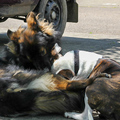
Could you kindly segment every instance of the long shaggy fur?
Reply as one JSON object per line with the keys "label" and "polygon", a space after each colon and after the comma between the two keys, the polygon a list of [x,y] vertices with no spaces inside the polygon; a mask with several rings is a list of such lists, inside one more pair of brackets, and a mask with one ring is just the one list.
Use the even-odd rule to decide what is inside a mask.
{"label": "long shaggy fur", "polygon": [[[40,114],[57,113],[62,114],[67,111],[69,112],[76,111],[83,112],[85,107],[84,98],[84,89],[95,80],[95,77],[90,79],[73,81],[70,81],[60,76],[46,71],[46,70],[42,71],[32,70],[25,70],[13,65],[6,66],[2,64],[1,63],[0,74],[0,115],[3,116],[11,116],[11,115],[15,116],[20,115],[33,115]],[[81,85],[85,84],[84,85],[84,86]]]}
{"label": "long shaggy fur", "polygon": [[47,21],[46,23],[44,18],[43,20],[39,20],[39,26],[43,33],[50,35],[50,36],[54,34],[53,24],[51,22],[50,25]]}
{"label": "long shaggy fur", "polygon": [[56,31],[54,31],[52,23],[45,22],[45,20],[39,21],[40,20],[36,19],[36,15],[32,12],[30,12],[27,17],[27,27],[22,27],[24,26],[19,27],[15,32],[13,32],[10,30],[8,30],[7,34],[10,39],[10,41],[7,45],[6,43],[5,53],[3,58],[0,58],[0,61],[6,64],[9,64],[7,63],[18,65],[23,67],[26,69],[42,69],[47,68],[50,70],[52,65],[54,61],[54,59],[51,53],[52,49],[53,48],[55,44],[60,42],[60,33]]}

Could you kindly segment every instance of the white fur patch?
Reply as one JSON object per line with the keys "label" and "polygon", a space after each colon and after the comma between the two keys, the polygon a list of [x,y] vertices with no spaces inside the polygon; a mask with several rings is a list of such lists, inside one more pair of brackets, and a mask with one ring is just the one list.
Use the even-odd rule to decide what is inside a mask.
{"label": "white fur patch", "polygon": [[51,91],[52,88],[55,88],[56,85],[55,85],[53,80],[52,79],[53,75],[49,73],[47,73],[45,74],[31,82],[27,87],[27,89],[38,89],[44,91]]}
{"label": "white fur patch", "polygon": [[85,108],[83,112],[82,113],[70,112],[65,112],[64,116],[65,114],[65,118],[66,117],[78,120],[93,120],[92,113],[92,111],[88,104],[88,99],[85,93],[85,100],[84,98],[85,104]]}
{"label": "white fur patch", "polygon": [[72,71],[74,74],[74,65],[73,67],[74,63],[74,55],[72,51],[68,52],[63,56],[58,59],[54,62],[52,67],[52,71],[57,74],[58,72],[59,74],[59,71],[66,69],[68,69]]}
{"label": "white fur patch", "polygon": [[[97,54],[92,52],[83,51],[79,51],[79,67],[78,74],[76,74],[80,76],[84,79],[86,79],[90,74],[95,66],[98,59],[103,57],[102,56],[102,55]],[[74,67],[74,51],[70,51],[68,52],[63,56],[58,59],[53,63],[52,70],[53,72],[57,73],[62,70],[67,69],[71,70],[74,74],[75,73],[74,70],[75,72]]]}

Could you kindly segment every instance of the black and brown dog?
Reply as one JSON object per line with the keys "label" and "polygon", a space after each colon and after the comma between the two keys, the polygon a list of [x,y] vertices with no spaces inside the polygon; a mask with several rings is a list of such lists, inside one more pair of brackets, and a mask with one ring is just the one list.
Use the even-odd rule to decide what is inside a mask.
{"label": "black and brown dog", "polygon": [[6,48],[5,48],[3,57],[0,60],[2,62],[5,64],[9,64],[7,63],[13,64],[24,67],[26,69],[41,69],[48,68],[50,71],[53,61],[54,61],[52,56],[51,55],[51,49],[53,49],[55,44],[58,43],[60,43],[60,32],[54,31],[53,26],[53,25],[48,23],[43,20],[41,21],[37,20],[36,15],[32,12],[30,12],[27,17],[27,26],[25,27],[23,26],[19,27],[17,31],[13,32],[10,30],[8,30],[7,34],[10,39],[10,41],[7,45],[6,43]]}
{"label": "black and brown dog", "polygon": [[[7,72],[11,75],[8,77],[5,71],[7,71],[5,66],[1,71],[3,74],[0,81],[1,83],[1,97],[1,101],[3,98],[3,102],[1,102],[1,111],[4,107],[4,112],[0,111],[1,115],[6,115],[26,112],[27,111],[34,111],[36,113],[53,112],[62,113],[68,111],[77,110],[83,112],[85,107],[84,102],[85,88],[87,87],[86,92],[88,99],[89,104],[91,108],[97,110],[105,117],[109,117],[114,116],[115,119],[118,120],[120,119],[119,112],[120,114],[119,93],[120,89],[119,88],[119,77],[120,65],[116,62],[112,60],[108,59],[104,59],[100,58],[96,66],[92,71],[89,77],[90,79],[75,81],[70,81],[58,75],[57,76],[51,73],[47,73],[39,76],[46,81],[39,83],[39,79],[37,79],[39,75],[38,74],[36,78],[36,73],[32,72],[33,76],[23,70],[19,70],[14,73]],[[59,33],[54,33],[52,28],[52,32],[47,32],[46,26],[42,28],[39,22],[38,22],[34,13],[30,13],[27,18],[27,22],[28,24],[27,28],[19,28],[16,32],[12,32],[8,31],[8,35],[12,41],[7,44],[7,55],[1,59],[1,63],[5,65],[9,64],[12,57],[14,63],[25,68],[36,69],[42,69],[47,68],[51,69],[54,60],[51,51],[54,45],[58,39]],[[95,76],[101,73],[106,73],[111,74],[112,78],[98,78],[94,81]],[[56,105],[53,109],[49,106],[47,108],[43,105],[48,105],[48,104],[52,105],[53,100]],[[45,87],[47,91],[49,86],[49,91],[53,90],[54,92],[49,92],[49,93],[42,89],[43,90],[37,89]],[[73,90],[76,92],[61,91],[54,91],[60,89],[63,90]],[[45,103],[43,101],[49,96],[51,101]],[[80,119],[79,117],[75,117],[70,114],[68,116],[76,119]],[[64,101],[57,102],[58,98]],[[25,103],[23,106],[20,101],[24,101]],[[31,103],[26,102],[31,98]],[[58,106],[64,109],[60,109],[55,108]],[[17,99],[21,100],[17,103]],[[31,104],[32,106],[29,107],[27,106]],[[21,106],[20,109],[16,106]],[[15,33],[19,31],[21,29],[18,34]],[[20,75],[20,76],[16,78],[14,77]],[[35,87],[37,83],[38,87]],[[27,97],[31,95],[32,97]],[[11,101],[16,101],[14,103]],[[10,108],[11,110],[13,112],[10,112]],[[80,97],[82,94],[82,98]],[[40,103],[42,102],[45,104],[44,104]],[[45,110],[43,109],[41,108],[45,108]],[[89,87],[86,86],[90,85]]]}
{"label": "black and brown dog", "polygon": [[[70,81],[58,75],[48,72],[40,72],[40,69],[49,68],[50,71],[52,65],[54,61],[54,57],[51,51],[54,50],[54,46],[57,41],[59,37],[58,32],[54,32],[50,25],[43,21],[39,23],[36,18],[35,14],[31,12],[27,18],[27,24],[28,24],[26,28],[20,27],[17,31],[13,32],[9,30],[8,35],[11,41],[6,45],[6,51],[5,49],[6,54],[1,58],[0,65],[1,66],[0,73],[1,71],[0,80],[0,100],[1,98],[0,107],[0,115],[7,116],[17,114],[32,114],[55,113],[63,113],[67,111],[70,112],[74,111],[78,111],[81,113],[85,113],[81,117],[81,119],[88,119],[87,103],[85,100],[85,88],[93,82],[95,78],[76,81]],[[32,69],[39,69],[39,71],[35,71],[31,70],[32,71],[24,70],[25,68]],[[19,67],[13,66],[13,64],[24,67],[24,69],[20,69]],[[12,63],[12,66],[7,65]]]}
{"label": "black and brown dog", "polygon": [[[64,114],[64,112],[69,112],[76,111],[80,113],[83,113],[85,109],[87,104],[84,102],[85,94],[85,88],[89,85],[94,81],[96,77],[106,76],[106,74],[101,74],[95,77],[95,76],[89,79],[73,81],[71,81],[60,76],[44,70],[45,71],[28,70],[20,69],[19,67],[11,65],[7,66],[0,64],[0,115],[3,116],[14,116],[21,115],[37,115],[42,114],[55,113]],[[89,119],[89,118],[88,114],[84,114],[81,118],[82,119]]]}

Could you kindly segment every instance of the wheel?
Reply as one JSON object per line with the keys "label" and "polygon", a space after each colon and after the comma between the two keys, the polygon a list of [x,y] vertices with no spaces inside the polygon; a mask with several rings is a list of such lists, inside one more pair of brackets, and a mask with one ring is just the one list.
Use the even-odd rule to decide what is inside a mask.
{"label": "wheel", "polygon": [[67,20],[67,7],[66,0],[41,0],[40,3],[39,8],[40,18],[44,18],[51,23],[52,22],[56,31],[59,31],[63,34],[66,24]]}

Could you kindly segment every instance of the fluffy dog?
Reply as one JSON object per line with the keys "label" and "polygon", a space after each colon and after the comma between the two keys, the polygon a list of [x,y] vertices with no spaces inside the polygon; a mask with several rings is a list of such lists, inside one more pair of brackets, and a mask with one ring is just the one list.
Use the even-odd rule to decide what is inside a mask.
{"label": "fluffy dog", "polygon": [[[84,93],[86,86],[87,86],[92,83],[94,79],[93,78],[89,80],[80,80],[79,82],[66,80],[65,78],[58,76],[60,75],[55,75],[51,73],[47,73],[42,75],[38,71],[38,73],[32,71],[31,75],[30,72],[18,69],[19,70],[14,69],[12,65],[9,70],[5,68],[1,68],[2,73],[0,83],[1,81],[1,90],[2,96],[0,96],[3,101],[2,103],[1,101],[1,115],[6,116],[17,114],[17,113],[22,114],[29,114],[29,112],[33,114],[52,113],[63,113],[67,111],[69,112],[74,110],[75,111],[79,111],[80,113],[84,113],[81,117],[81,119],[85,118],[88,119],[89,117],[87,113],[88,106],[87,105],[86,98]],[[38,22],[34,13],[30,13],[27,17],[27,27],[19,27],[17,31],[13,32],[9,30],[8,31],[8,35],[11,41],[6,45],[6,52],[5,56],[1,59],[1,65],[6,65],[6,67],[9,63],[21,66],[26,69],[26,68],[33,69],[40,69],[49,68],[50,71],[52,65],[54,61],[58,56],[54,50],[57,47],[53,47],[56,45],[59,36],[58,32],[51,31],[47,24],[43,21],[41,22],[45,24],[41,28],[41,23]],[[70,90],[68,91],[59,91],[61,90]],[[28,99],[29,100],[31,101],[27,103]],[[74,92],[69,92],[72,90]],[[48,102],[46,100],[49,98]],[[52,105],[53,103],[54,107],[50,105]],[[50,91],[54,91],[55,92],[50,92]],[[46,31],[49,30],[49,32]],[[22,103],[24,102],[25,104]],[[21,107],[16,107],[19,106]]]}
{"label": "fluffy dog", "polygon": [[[99,108],[99,102],[104,102],[104,98],[98,99],[98,96],[92,92],[95,88],[96,83],[87,88],[87,95],[85,93],[85,88],[93,82],[95,78],[95,73],[99,74],[104,72],[112,74],[114,71],[116,75],[118,70],[119,72],[119,67],[114,68],[109,66],[110,64],[104,70],[102,69],[103,65],[99,69],[95,67],[99,61],[98,59],[102,58],[102,56],[97,54],[83,51],[74,51],[68,52],[65,56],[61,57],[57,60],[54,60],[59,57],[52,52],[55,45],[59,40],[59,33],[54,31],[51,24],[45,23],[45,21],[39,22],[36,17],[34,13],[30,12],[27,17],[27,27],[20,27],[17,31],[13,32],[8,29],[8,35],[11,41],[7,45],[5,52],[7,53],[0,60],[1,65],[15,64],[21,66],[26,69],[26,68],[33,69],[41,69],[48,68],[50,71],[52,65],[52,71],[63,76],[64,77],[57,76],[51,73],[48,73],[41,75],[41,73],[32,72],[33,76],[27,71],[22,70],[18,69],[18,70],[12,68],[8,71],[5,66],[5,68],[1,68],[1,74],[2,74],[0,82],[1,82],[1,93],[0,97],[2,101],[1,102],[1,115],[8,115],[20,113],[24,113],[29,114],[28,112],[41,114],[42,113],[62,113],[66,112],[65,115],[75,119],[92,119],[92,114],[89,106],[87,101],[87,97],[92,99],[88,99],[90,105],[93,109],[95,108],[103,114],[107,111],[107,115],[114,114],[116,117],[119,113],[117,107],[112,106],[115,110],[112,109],[110,112],[105,109],[101,109],[102,105]],[[74,81],[70,81],[66,79],[73,79],[75,75],[79,75],[84,80]],[[78,111],[82,114],[76,113],[68,113],[74,110]],[[74,92],[62,91],[56,91],[59,90],[74,90]],[[106,93],[111,93],[108,91],[109,85],[106,84],[108,88],[105,89]],[[103,94],[102,89],[97,89],[102,94]],[[53,109],[50,105],[53,103],[55,106]],[[103,78],[102,87],[105,82]],[[91,96],[95,95],[93,101]],[[59,99],[57,98],[61,98],[59,102],[55,102]],[[50,101],[46,101],[49,97]],[[90,76],[90,79],[85,79]],[[26,103],[23,106],[22,102]],[[14,71],[16,72],[10,72],[10,70]],[[108,102],[109,105],[112,102]],[[118,113],[115,114],[116,110]],[[91,71],[93,73],[90,75]],[[27,102],[29,100],[30,98],[30,102]],[[109,69],[109,72],[106,70]],[[99,81],[98,79],[95,81]],[[110,100],[110,98],[106,100]],[[16,106],[20,106],[19,108]],[[48,92],[53,91],[55,92]]]}
{"label": "fluffy dog", "polygon": [[[80,113],[84,111],[84,108],[86,111],[86,104],[84,101],[84,95],[85,88],[89,85],[94,81],[96,77],[105,76],[107,75],[105,74],[101,74],[98,76],[89,79],[73,81],[68,80],[58,75],[45,71],[28,70],[20,69],[19,67],[11,65],[6,67],[5,65],[1,64],[0,73],[0,115],[3,116],[9,116],[14,115],[12,116],[23,115],[36,115],[40,114],[57,113],[62,114],[67,111],[70,112],[75,111],[79,111]],[[88,119],[88,116],[84,116],[85,118]],[[83,117],[82,115],[81,120]]]}
{"label": "fluffy dog", "polygon": [[27,26],[25,27],[19,27],[17,31],[13,32],[10,30],[8,30],[7,34],[10,39],[10,41],[6,46],[3,57],[0,60],[2,62],[5,64],[9,64],[7,63],[18,65],[23,67],[26,69],[42,69],[47,68],[50,70],[54,60],[51,54],[51,51],[55,45],[55,44],[60,42],[60,33],[56,31],[54,31],[52,24],[49,24],[43,20],[42,21],[38,21],[35,14],[32,12],[30,12],[27,17]]}
{"label": "fluffy dog", "polygon": [[[63,113],[67,111],[70,112],[75,111],[79,111],[80,114],[81,112],[81,116],[80,116],[75,119],[92,119],[92,116],[87,102],[87,98],[85,94],[85,87],[92,83],[94,79],[93,78],[89,80],[80,80],[79,83],[75,81],[71,81],[67,80],[62,77],[58,77],[58,74],[56,77],[51,73],[47,73],[42,75],[38,74],[36,76],[36,73],[32,72],[33,75],[29,74],[29,72],[25,72],[24,70],[14,70],[11,67],[10,71],[14,71],[16,72],[10,73],[7,69],[7,74],[10,74],[10,76],[4,75],[5,77],[1,76],[1,89],[6,90],[3,92],[3,96],[1,96],[1,100],[2,99],[7,102],[4,102],[0,104],[2,109],[1,115],[6,116],[17,114],[17,113],[22,114],[29,114],[30,111],[32,114],[39,113],[37,114],[48,113]],[[54,43],[50,49],[46,50],[47,47],[42,44],[42,43],[46,42],[46,39],[43,33],[39,32],[37,32],[33,35],[31,35],[35,37],[30,37],[31,34],[26,34],[27,28],[24,29],[20,28],[16,31],[16,32],[20,30],[19,29],[23,29],[22,30],[20,34],[20,38],[13,40],[11,36],[12,35],[17,35],[12,32],[9,35],[12,41],[7,44],[7,46],[8,52],[12,53],[12,54],[15,58],[16,62],[19,66],[23,66],[24,68],[37,69],[42,69],[48,67],[50,70],[52,63],[51,61],[51,65],[47,64],[42,64],[48,62],[42,61],[44,62],[40,62],[36,65],[33,65],[37,63],[37,62],[33,60],[33,58],[37,58],[37,60],[42,59],[42,60],[47,59],[49,64],[51,60],[51,59],[55,60],[51,51],[53,51],[54,46],[55,42]],[[57,102],[59,96],[63,97],[62,101],[56,103],[56,100]],[[55,107],[54,108],[51,106],[45,107],[47,103],[51,105],[53,103]],[[62,91],[59,91],[55,92],[57,90],[71,90],[75,92]],[[27,100],[30,99],[28,96],[32,96],[31,97],[31,102],[27,104]],[[25,106],[24,104],[23,106],[21,101],[25,101]],[[41,36],[44,38],[42,42],[40,42],[41,40]],[[44,97],[45,98],[43,102],[41,104],[41,99],[42,101]],[[46,57],[46,53],[51,55]],[[46,101],[49,97],[50,101],[48,102]],[[6,106],[4,110],[3,108],[4,108],[2,105]],[[22,106],[18,109],[17,106]],[[56,98],[52,101],[53,97]],[[39,53],[34,55],[33,53]],[[63,73],[60,70],[59,73]],[[51,39],[51,35],[50,37],[46,36]],[[5,72],[5,71],[2,70],[4,74]],[[45,65],[43,66],[43,68],[41,64]],[[48,92],[50,91],[55,91],[53,92]],[[42,109],[41,105],[42,104],[43,108]],[[9,98],[9,101],[6,100]],[[52,43],[50,40],[48,41]],[[1,62],[2,64],[5,62]],[[61,110],[58,108],[62,108]],[[7,58],[8,56],[4,57]],[[56,57],[56,52],[55,55]],[[39,76],[40,78],[37,77]],[[4,78],[4,83],[3,81]],[[19,98],[19,103],[18,101]],[[11,102],[14,101],[13,103]],[[31,104],[32,106],[29,105]]]}

